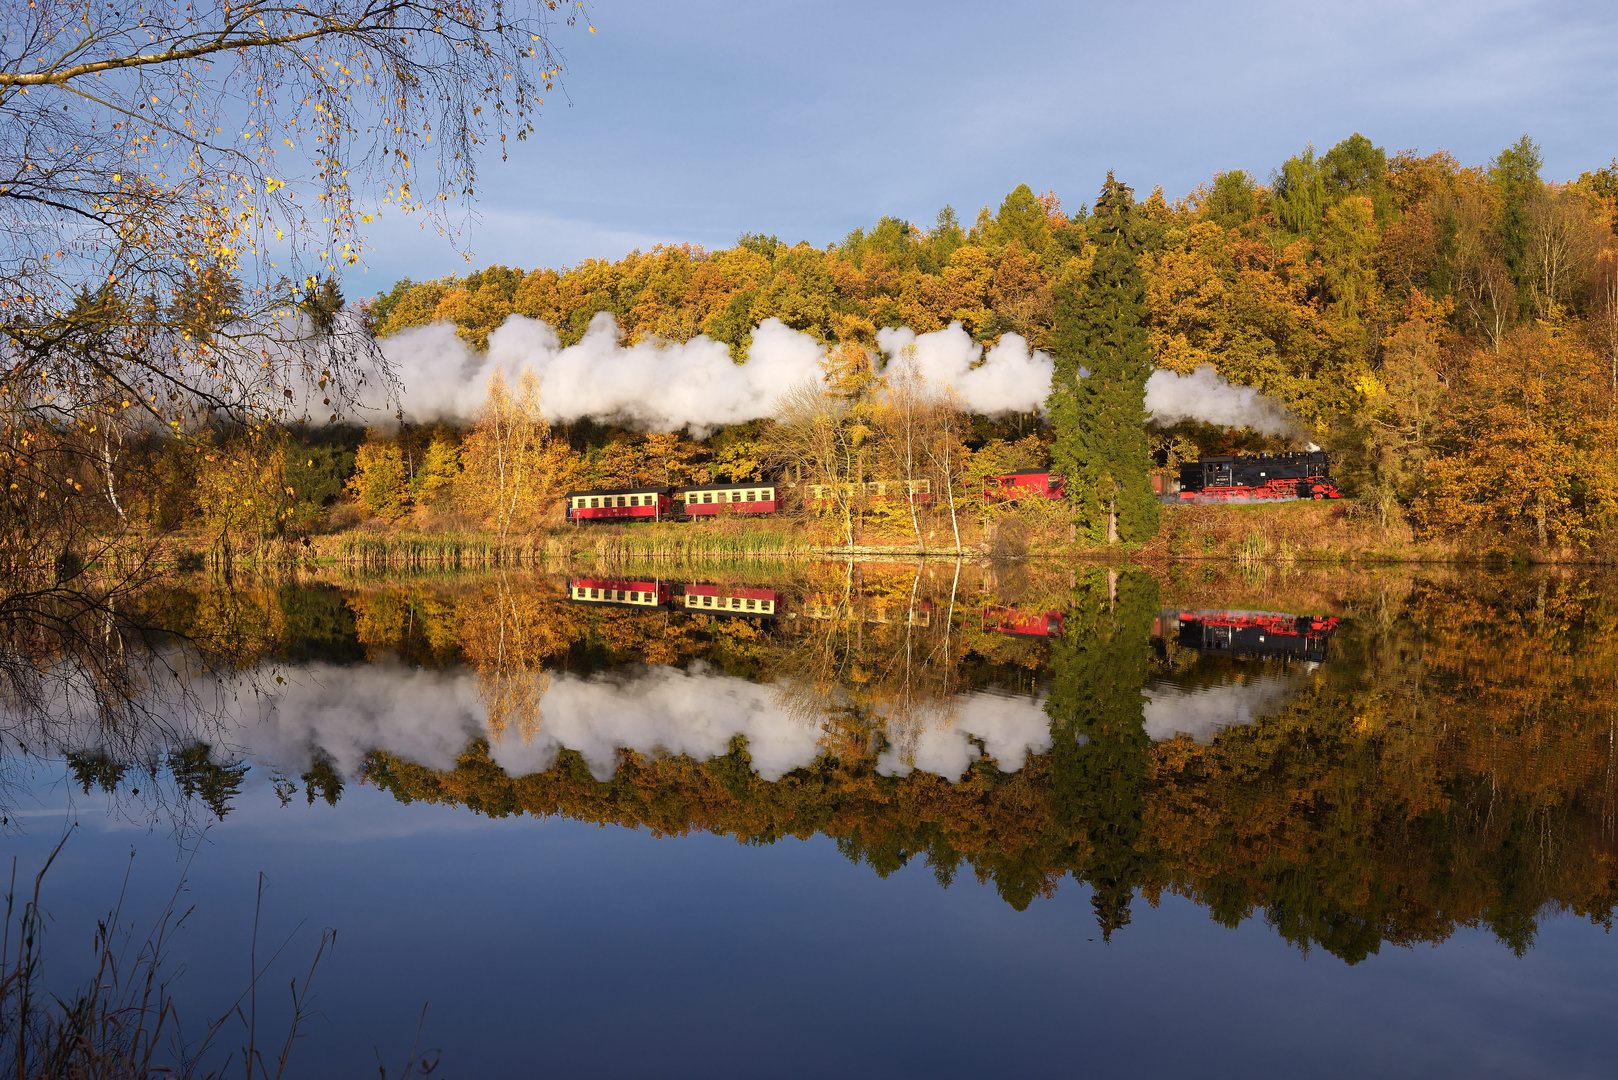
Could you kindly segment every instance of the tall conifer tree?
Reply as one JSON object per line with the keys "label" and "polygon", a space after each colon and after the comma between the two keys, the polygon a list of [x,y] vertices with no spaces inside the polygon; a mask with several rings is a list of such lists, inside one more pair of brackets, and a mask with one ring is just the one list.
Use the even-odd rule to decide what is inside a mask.
{"label": "tall conifer tree", "polygon": [[1060,290],[1052,339],[1057,364],[1047,407],[1055,428],[1054,460],[1063,474],[1077,524],[1098,542],[1141,541],[1156,533],[1159,506],[1150,488],[1150,448],[1145,429],[1145,383],[1152,370],[1145,324],[1146,303],[1144,278],[1138,264],[1142,230],[1130,188],[1115,180],[1110,171],[1088,224],[1095,254],[1089,273]]}

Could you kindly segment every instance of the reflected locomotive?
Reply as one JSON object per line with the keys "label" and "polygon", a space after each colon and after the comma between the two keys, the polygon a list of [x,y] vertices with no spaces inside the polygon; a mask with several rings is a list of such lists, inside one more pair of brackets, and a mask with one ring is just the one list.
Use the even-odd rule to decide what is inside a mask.
{"label": "reflected locomotive", "polygon": [[1330,640],[1338,630],[1341,620],[1334,616],[1315,616],[1235,610],[1167,611],[1159,619],[1155,629],[1160,637],[1176,636],[1180,647],[1251,659],[1271,657],[1319,662],[1325,661]]}

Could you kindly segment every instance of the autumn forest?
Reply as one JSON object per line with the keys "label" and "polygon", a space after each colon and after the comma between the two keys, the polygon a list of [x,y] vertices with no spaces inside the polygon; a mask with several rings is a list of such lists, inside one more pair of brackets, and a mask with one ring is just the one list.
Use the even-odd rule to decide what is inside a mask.
{"label": "autumn forest", "polygon": [[[1306,148],[1263,178],[1235,169],[1172,201],[1159,187],[1142,196],[1118,181],[1094,205],[1022,186],[965,221],[949,206],[924,227],[891,216],[823,248],[750,234],[725,251],[672,245],[559,270],[498,267],[427,282],[402,281],[372,299],[346,304],[332,281],[306,300],[309,312],[358,311],[378,339],[445,322],[475,351],[512,314],[545,321],[565,346],[579,341],[600,311],[616,318],[625,342],[714,339],[742,359],[758,326],[772,318],[826,345],[826,382],[817,399],[782,399],[772,416],[708,431],[643,432],[597,420],[547,424],[537,382],[495,380],[476,416],[404,424],[207,427],[179,440],[132,433],[107,459],[104,514],[164,530],[196,530],[255,542],[368,527],[529,534],[560,527],[559,495],[567,489],[789,479],[816,483],[923,477],[962,505],[937,500],[920,516],[865,502],[806,515],[825,540],[991,546],[999,527],[981,500],[982,476],[1054,463],[1077,475],[1091,459],[1112,452],[1143,477],[1204,453],[1325,446],[1351,499],[1336,515],[1405,542],[1501,547],[1539,558],[1610,552],[1618,475],[1618,165],[1561,182],[1542,176],[1539,150],[1527,136],[1479,166],[1442,153],[1388,152],[1358,133],[1322,153]],[[1283,436],[1190,421],[1148,428],[1126,447],[1074,449],[1057,384],[1049,413],[974,415],[944,387],[919,386],[873,348],[884,326],[928,333],[956,324],[982,344],[1015,334],[1062,365],[1087,354],[1085,311],[1115,287],[1139,346],[1139,368],[1188,374],[1201,364],[1283,402],[1296,424]],[[1022,514],[1029,550],[1058,550],[1106,534],[1071,491],[1072,510]],[[1153,507],[1127,540],[1145,543],[1160,529]]]}

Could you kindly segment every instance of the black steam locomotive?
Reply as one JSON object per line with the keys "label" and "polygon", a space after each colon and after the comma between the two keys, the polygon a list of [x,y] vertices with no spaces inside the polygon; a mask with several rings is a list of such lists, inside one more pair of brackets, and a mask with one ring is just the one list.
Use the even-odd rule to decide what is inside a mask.
{"label": "black steam locomotive", "polygon": [[1325,451],[1316,451],[1212,457],[1180,465],[1179,498],[1185,502],[1227,502],[1232,501],[1342,498],[1336,479],[1330,476],[1330,461]]}

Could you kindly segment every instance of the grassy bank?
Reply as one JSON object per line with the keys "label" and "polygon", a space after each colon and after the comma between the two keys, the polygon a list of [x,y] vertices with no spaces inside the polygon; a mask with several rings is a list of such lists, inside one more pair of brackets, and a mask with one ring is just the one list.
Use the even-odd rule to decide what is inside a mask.
{"label": "grassy bank", "polygon": [[[222,542],[215,536],[173,536],[165,541],[161,562],[180,569],[316,564],[371,570],[461,570],[592,565],[618,567],[667,562],[691,564],[782,563],[825,557],[873,559],[955,555],[953,537],[934,537],[923,547],[909,533],[866,527],[851,548],[829,523],[814,520],[733,518],[716,522],[573,526],[506,536],[481,531],[434,531],[365,526],[293,541]],[[995,512],[984,521],[963,522],[961,554],[971,558],[1070,557],[1175,562],[1220,562],[1244,566],[1520,563],[1613,563],[1611,543],[1591,549],[1538,549],[1489,536],[1453,542],[1417,538],[1403,522],[1382,523],[1346,501],[1310,502],[1164,507],[1158,533],[1144,544],[1109,548],[1073,541],[1070,527],[1054,506]]]}

